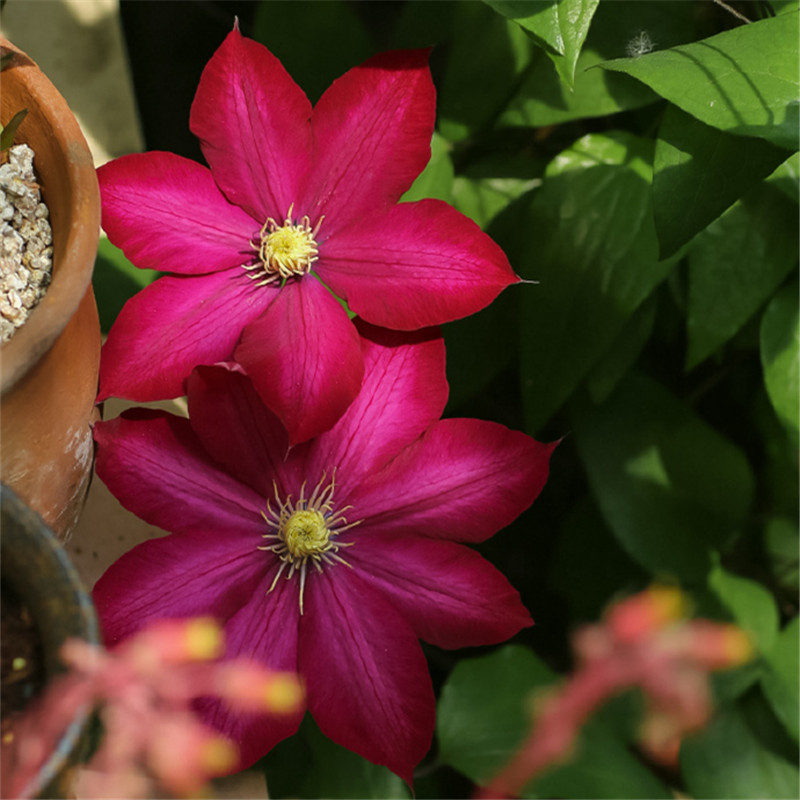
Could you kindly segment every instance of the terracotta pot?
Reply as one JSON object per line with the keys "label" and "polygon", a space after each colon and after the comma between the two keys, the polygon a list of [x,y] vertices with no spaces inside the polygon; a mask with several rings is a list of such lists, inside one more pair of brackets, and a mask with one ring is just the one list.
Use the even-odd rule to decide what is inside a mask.
{"label": "terracotta pot", "polygon": [[[4,484],[0,489],[0,552],[1,576],[5,591],[9,588],[27,609],[39,635],[45,683],[64,670],[58,656],[59,651],[66,638],[78,637],[94,644],[100,644],[99,628],[92,600],[82,585],[78,575],[58,541],[39,516],[29,508]],[[73,769],[85,754],[87,739],[86,733],[93,709],[88,704],[79,710],[40,769],[29,780],[26,795],[53,798],[68,796]],[[12,779],[13,765],[6,760],[4,754],[3,784]]]}
{"label": "terracotta pot", "polygon": [[14,141],[27,143],[35,152],[34,164],[50,214],[54,249],[52,281],[45,295],[13,338],[0,346],[0,471],[2,478],[63,540],[75,525],[83,505],[91,476],[94,450],[90,424],[100,416],[95,408],[101,340],[98,315],[90,283],[100,231],[100,197],[92,157],[76,120],[62,96],[29,57],[0,36],[0,46],[15,56],[1,74],[0,118],[4,124],[21,108],[29,109]]}

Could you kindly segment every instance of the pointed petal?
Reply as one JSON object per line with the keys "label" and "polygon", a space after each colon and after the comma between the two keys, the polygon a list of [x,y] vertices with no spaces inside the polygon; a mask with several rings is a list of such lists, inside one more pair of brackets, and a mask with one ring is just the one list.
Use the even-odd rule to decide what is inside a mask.
{"label": "pointed petal", "polygon": [[275,491],[274,481],[282,497],[297,490],[303,479],[296,458],[286,458],[289,448],[288,435],[280,420],[266,407],[247,376],[237,371],[233,364],[197,368],[187,381],[189,410],[192,429],[208,454],[232,476],[251,487],[265,499],[272,499]]}
{"label": "pointed petal", "polygon": [[101,623],[104,641],[111,645],[133,634],[154,619],[191,617],[207,615],[224,621],[246,602],[263,576],[263,553],[247,546],[242,538],[225,530],[214,529],[185,534],[175,534],[143,542],[127,552],[109,567],[94,587],[93,598]]}
{"label": "pointed petal", "polygon": [[129,260],[138,267],[185,274],[203,274],[251,262],[254,253],[249,243],[262,226],[238,207],[229,203],[215,184],[210,170],[190,160],[170,153],[152,152],[121,157],[99,168],[97,173],[102,197],[102,225],[112,243],[121,248]]}
{"label": "pointed petal", "polygon": [[308,275],[285,285],[266,313],[245,329],[241,343],[235,351],[235,359],[243,366],[265,403],[282,421],[288,430],[291,444],[303,442],[330,428],[340,417],[358,393],[363,378],[363,360],[358,334],[341,305],[318,280]]}
{"label": "pointed petal", "polygon": [[337,232],[343,225],[395,203],[428,162],[435,118],[435,91],[427,64],[428,50],[385,52],[352,69],[332,84],[315,106],[313,114],[313,164],[311,182],[301,209],[315,221],[321,213],[326,217],[321,229],[323,239]]}
{"label": "pointed petal", "polygon": [[306,587],[305,613],[301,619],[299,646],[300,671],[306,682],[309,709],[323,733],[334,741],[375,763],[385,765],[410,784],[414,767],[429,749],[434,728],[435,700],[425,658],[411,629],[386,600],[346,567],[337,565],[312,575]]}
{"label": "pointed petal", "polygon": [[263,45],[242,36],[235,28],[226,38],[204,69],[191,110],[190,125],[192,131],[200,140],[202,150],[218,184],[229,200],[263,222],[269,217],[282,221],[291,204],[298,201],[309,169],[311,146],[311,106],[305,95],[274,56]]}
{"label": "pointed petal", "polygon": [[380,472],[368,478],[347,500],[354,506],[350,518],[367,518],[358,535],[388,532],[411,534],[469,542],[483,541],[507,525],[531,504],[543,487],[548,474],[550,455],[556,444],[542,444],[522,433],[510,430],[496,423],[467,419],[447,419],[439,422]]}
{"label": "pointed petal", "polygon": [[224,531],[225,541],[243,540],[253,545],[261,544],[260,537],[264,527],[260,512],[264,505],[263,497],[218,468],[205,453],[187,420],[161,411],[135,409],[107,422],[97,422],[94,427],[94,436],[97,443],[96,469],[98,475],[124,507],[150,524],[171,532],[188,533],[210,530]]}
{"label": "pointed petal", "polygon": [[364,580],[390,598],[393,605],[411,625],[416,635],[428,642],[443,648],[454,648],[492,644],[503,641],[532,624],[531,617],[522,604],[518,593],[501,573],[476,552],[456,543],[405,536],[388,536],[374,537],[362,535],[347,553],[347,560]]}
{"label": "pointed petal", "polygon": [[444,342],[437,328],[411,333],[399,333],[375,327],[356,319],[356,327],[361,335],[365,369],[361,391],[334,428],[318,437],[312,444],[308,462],[309,472],[314,474],[337,469],[337,481],[345,494],[337,494],[338,499],[345,502],[349,487],[357,486],[362,477],[374,472],[420,436],[440,418],[447,400],[448,388],[445,373],[445,353]]}
{"label": "pointed petal", "polygon": [[177,277],[165,276],[152,283],[128,301],[117,318],[103,347],[101,360],[99,401],[111,396],[146,401],[175,397],[184,394],[184,381],[197,364],[210,364],[230,358],[245,325],[262,312],[276,295],[272,287],[256,287],[241,270],[227,270],[205,276]]}
{"label": "pointed petal", "polygon": [[326,241],[316,268],[319,275],[338,295],[346,299],[351,310],[374,324],[401,330],[410,330],[454,320],[474,313],[487,305],[507,286],[519,281],[502,250],[473,222],[445,203],[435,200],[424,200],[413,203],[402,203],[381,214],[372,213]]}
{"label": "pointed petal", "polygon": [[[268,593],[276,568],[277,561],[268,570],[247,601],[225,624],[226,659],[241,658],[254,660],[271,669],[297,672],[299,611],[297,579],[289,581],[279,579],[273,591]],[[263,756],[279,742],[296,732],[302,719],[304,708],[293,714],[282,715],[268,714],[244,714],[231,711],[224,702],[204,700],[198,706],[206,721],[238,746],[240,756],[239,769],[245,769]]]}

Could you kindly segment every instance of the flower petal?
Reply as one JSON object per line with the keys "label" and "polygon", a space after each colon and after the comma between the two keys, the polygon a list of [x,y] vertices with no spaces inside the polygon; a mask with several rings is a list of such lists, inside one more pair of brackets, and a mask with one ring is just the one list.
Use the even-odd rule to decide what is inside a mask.
{"label": "flower petal", "polygon": [[[254,660],[270,669],[297,672],[299,611],[297,579],[289,581],[280,579],[272,592],[268,592],[273,580],[277,563],[276,559],[247,601],[225,624],[226,659],[241,658]],[[304,709],[292,714],[245,714],[232,711],[224,702],[205,700],[198,704],[205,720],[238,746],[240,758],[238,768],[245,769],[263,756],[279,742],[296,732],[303,717]]]}
{"label": "flower petal", "polygon": [[165,276],[152,283],[128,301],[117,318],[103,347],[101,360],[99,402],[111,395],[145,402],[184,395],[184,381],[195,366],[230,359],[245,325],[260,314],[276,296],[274,289],[254,286],[239,269],[201,276],[177,277]]}
{"label": "flower petal", "polygon": [[361,337],[365,369],[361,391],[333,429],[319,436],[311,444],[307,468],[309,474],[331,473],[333,467],[337,468],[338,500],[346,502],[348,487],[357,486],[363,476],[374,472],[420,436],[440,418],[447,400],[448,388],[445,373],[445,343],[437,328],[411,333],[399,333],[374,327],[360,320],[354,321]]}
{"label": "flower petal", "polygon": [[401,203],[381,214],[373,213],[327,240],[321,248],[317,272],[336,294],[346,299],[351,310],[374,324],[401,330],[410,330],[451,321],[474,313],[486,306],[506,287],[518,281],[503,252],[476,224],[445,203],[437,200],[424,200],[413,203]]}
{"label": "flower petal", "polygon": [[529,613],[522,604],[518,593],[501,573],[477,553],[459,544],[407,536],[389,536],[373,537],[362,535],[347,553],[347,560],[364,580],[388,596],[395,607],[411,625],[416,635],[428,642],[443,648],[453,648],[493,644],[504,641],[532,623]]}
{"label": "flower petal", "polygon": [[427,64],[428,50],[390,52],[377,55],[335,81],[320,99],[313,111],[313,163],[309,189],[300,208],[314,220],[326,215],[320,231],[323,240],[338,231],[343,225],[395,203],[426,165],[430,157],[430,146],[435,120],[435,91]]}
{"label": "flower petal", "polygon": [[247,376],[235,370],[233,364],[197,368],[187,381],[189,410],[192,429],[208,454],[230,474],[268,499],[274,496],[273,480],[282,496],[296,492],[303,479],[294,457],[287,459],[289,440],[286,430],[278,418],[266,407]]}
{"label": "flower petal", "polygon": [[188,534],[175,534],[143,542],[127,552],[109,567],[93,588],[93,598],[100,620],[104,640],[110,645],[130,636],[154,619],[191,617],[209,615],[224,621],[245,603],[259,585],[264,571],[262,553],[246,545],[245,539],[226,530],[212,529]]}
{"label": "flower petal", "polygon": [[438,423],[378,473],[368,478],[361,487],[347,499],[355,508],[349,515],[352,519],[366,518],[357,535],[392,532],[469,542],[483,541],[507,525],[531,504],[543,487],[548,474],[549,457],[556,444],[542,444],[522,433],[510,430],[496,423],[467,419],[447,419]]}
{"label": "flower petal", "polygon": [[209,459],[192,430],[188,420],[160,411],[135,409],[107,422],[97,422],[94,427],[94,436],[98,446],[96,461],[97,474],[124,507],[150,524],[171,532],[190,533],[211,530],[222,531],[225,542],[240,539],[257,541],[264,528],[259,512],[263,507],[263,497],[221,470]]}
{"label": "flower petal", "polygon": [[170,153],[151,152],[121,157],[99,168],[97,173],[102,197],[102,224],[112,243],[118,246],[137,267],[184,274],[201,274],[250,263],[254,253],[249,243],[261,225],[239,208],[227,201],[215,183],[210,170],[190,160]]}
{"label": "flower petal", "polygon": [[358,393],[363,378],[363,360],[358,333],[340,304],[321,283],[310,275],[291,281],[278,292],[277,298],[260,318],[246,328],[234,357],[245,369],[265,403],[285,424],[292,445],[305,441],[329,428],[339,419]]}
{"label": "flower petal", "polygon": [[375,763],[385,765],[411,785],[413,769],[429,749],[434,727],[435,701],[426,661],[416,638],[408,625],[382,596],[344,566],[327,567],[322,574],[313,574],[306,587],[305,613],[301,619],[299,646],[300,673],[306,681],[308,707],[323,733],[334,741]]}
{"label": "flower petal", "polygon": [[229,200],[243,208],[263,223],[269,217],[282,221],[290,205],[298,201],[310,166],[311,140],[311,105],[299,86],[292,80],[277,58],[259,43],[241,36],[237,27],[229,34],[204,69],[191,110],[190,129],[200,140],[202,150],[218,184]]}

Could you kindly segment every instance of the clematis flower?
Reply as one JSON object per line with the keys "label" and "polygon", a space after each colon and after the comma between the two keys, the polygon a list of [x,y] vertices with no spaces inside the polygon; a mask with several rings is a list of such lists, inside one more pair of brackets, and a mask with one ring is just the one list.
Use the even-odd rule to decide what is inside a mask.
{"label": "clematis flower", "polygon": [[233,29],[204,70],[191,111],[190,126],[199,139],[209,168],[171,153],[155,152],[125,156],[99,168],[103,225],[109,237],[136,266],[175,273],[157,280],[127,303],[112,329],[102,355],[99,400],[113,395],[143,402],[183,395],[185,380],[196,365],[234,360],[244,367],[266,405],[285,423],[293,445],[330,428],[357,395],[364,369],[357,332],[336,296],[345,300],[353,313],[374,324],[396,330],[415,330],[467,316],[489,304],[507,286],[518,281],[501,249],[471,221],[440,200],[397,203],[428,162],[435,117],[435,94],[425,51],[397,51],[376,56],[334,82],[312,110],[308,99],[269,50]]}
{"label": "clematis flower", "polygon": [[[447,398],[443,340],[430,329],[403,335],[359,322],[366,370],[361,393],[331,430],[290,450],[287,434],[237,365],[198,367],[188,381],[189,420],[160,411],[138,409],[96,426],[97,472],[126,508],[172,534],[140,544],[111,566],[95,587],[94,595],[107,642],[128,638],[151,618],[214,615],[223,623],[230,656],[249,656],[272,669],[298,671],[306,688],[307,708],[327,737],[411,781],[413,767],[429,749],[434,725],[434,693],[419,639],[447,649],[501,642],[532,623],[516,592],[501,573],[465,544],[487,540],[527,508],[545,485],[551,446],[495,423],[466,419],[439,420]],[[300,719],[241,717],[209,701],[206,720],[238,745],[245,767],[298,728]]]}

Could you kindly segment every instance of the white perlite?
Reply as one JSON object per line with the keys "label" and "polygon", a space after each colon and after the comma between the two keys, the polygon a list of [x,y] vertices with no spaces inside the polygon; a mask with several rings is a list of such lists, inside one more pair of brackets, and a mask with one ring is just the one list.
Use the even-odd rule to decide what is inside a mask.
{"label": "white perlite", "polygon": [[12,146],[8,151],[8,161],[0,166],[0,231],[2,235],[0,246],[0,340],[7,341],[26,320],[30,312],[44,295],[51,278],[52,264],[52,231],[48,219],[49,213],[47,207],[41,200],[41,196],[33,169],[34,152],[26,144]]}

